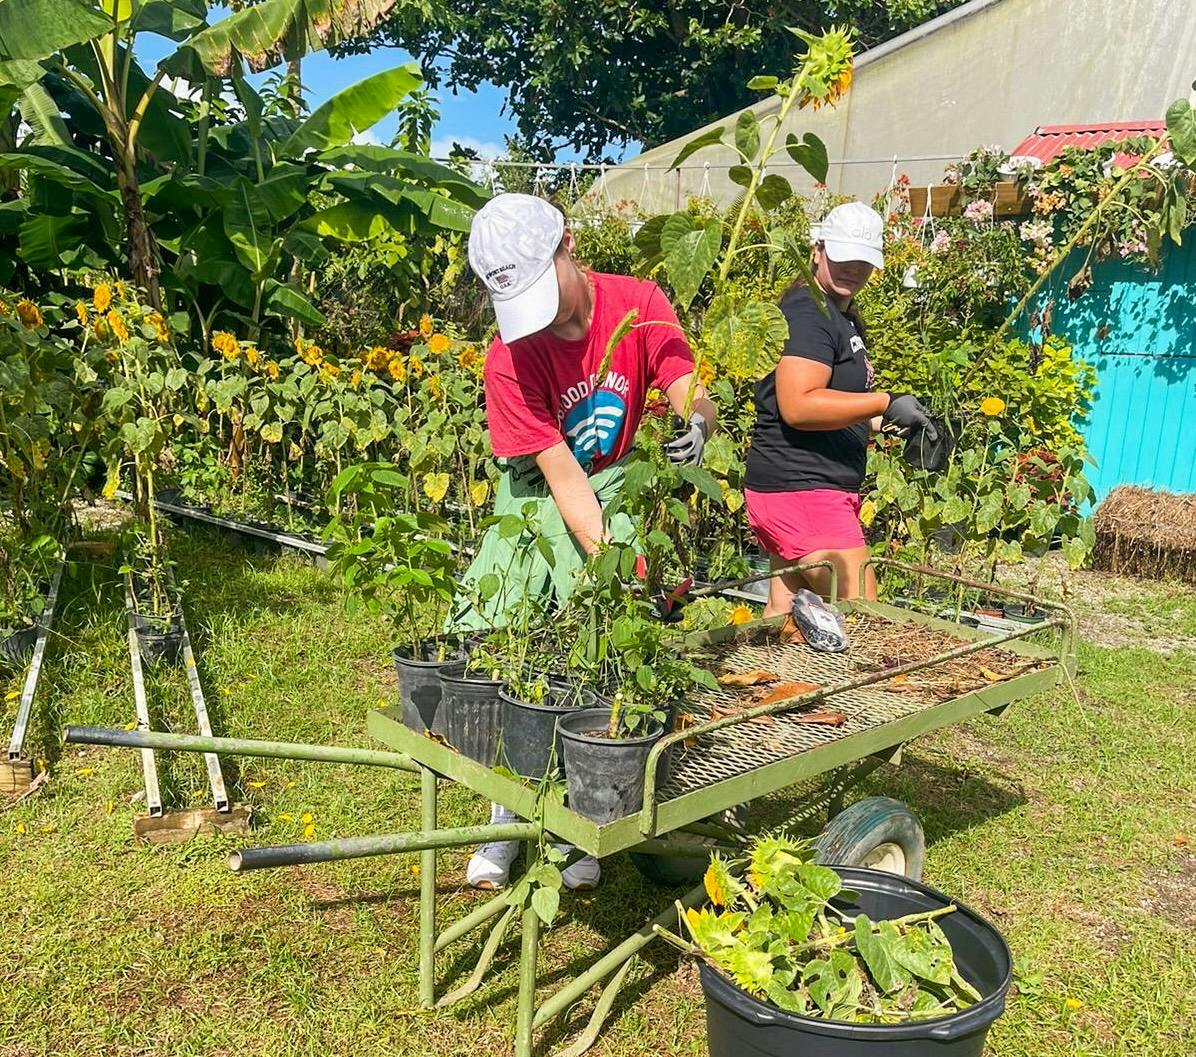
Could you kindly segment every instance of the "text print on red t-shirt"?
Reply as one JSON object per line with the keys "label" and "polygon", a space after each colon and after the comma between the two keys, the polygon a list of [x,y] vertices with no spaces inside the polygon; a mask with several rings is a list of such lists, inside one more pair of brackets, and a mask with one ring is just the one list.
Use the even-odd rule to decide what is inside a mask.
{"label": "text print on red t-shirt", "polygon": [[597,378],[595,374],[560,393],[560,404],[557,415],[562,434],[571,450],[583,468],[588,468],[598,459],[605,459],[612,454],[621,434],[627,414],[627,398],[631,387],[627,376],[611,370],[601,388],[597,386]]}

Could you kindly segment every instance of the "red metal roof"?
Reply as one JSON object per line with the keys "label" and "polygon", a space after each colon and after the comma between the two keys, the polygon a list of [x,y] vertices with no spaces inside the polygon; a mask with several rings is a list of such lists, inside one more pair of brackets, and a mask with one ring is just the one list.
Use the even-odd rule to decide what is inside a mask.
{"label": "red metal roof", "polygon": [[1039,158],[1046,164],[1067,147],[1090,149],[1107,142],[1117,142],[1142,136],[1161,136],[1166,134],[1166,123],[1155,121],[1041,126],[1010,151],[1012,155],[1031,155]]}

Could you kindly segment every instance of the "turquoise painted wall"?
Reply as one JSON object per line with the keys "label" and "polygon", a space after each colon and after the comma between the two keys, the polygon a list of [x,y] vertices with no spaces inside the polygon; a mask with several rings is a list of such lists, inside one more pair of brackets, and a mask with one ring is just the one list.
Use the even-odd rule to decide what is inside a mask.
{"label": "turquoise painted wall", "polygon": [[1120,262],[1103,262],[1093,267],[1093,285],[1081,299],[1069,303],[1064,287],[1076,267],[1062,266],[1059,280],[1052,280],[1055,301],[1051,330],[1071,340],[1077,353],[1097,369],[1098,381],[1090,417],[1084,430],[1090,452],[1099,464],[1089,472],[1098,501],[1119,484],[1135,484],[1180,492],[1196,492],[1196,230],[1188,230],[1183,246],[1166,245],[1158,271]]}

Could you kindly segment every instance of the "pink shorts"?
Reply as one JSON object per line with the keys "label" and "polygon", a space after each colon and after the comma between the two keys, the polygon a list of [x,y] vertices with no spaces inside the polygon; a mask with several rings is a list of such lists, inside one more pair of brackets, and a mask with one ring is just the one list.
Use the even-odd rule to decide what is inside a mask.
{"label": "pink shorts", "polygon": [[859,518],[861,499],[858,494],[832,489],[774,492],[761,492],[744,489],[749,524],[762,547],[769,553],[788,560],[797,560],[815,551],[828,550],[847,550],[866,546]]}

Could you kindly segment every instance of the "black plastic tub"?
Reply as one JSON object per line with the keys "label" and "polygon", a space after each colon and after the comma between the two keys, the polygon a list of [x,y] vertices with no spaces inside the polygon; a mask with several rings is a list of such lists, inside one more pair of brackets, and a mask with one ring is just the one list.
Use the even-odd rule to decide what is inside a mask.
{"label": "black plastic tub", "polygon": [[504,684],[502,680],[493,680],[479,673],[467,673],[465,661],[440,668],[441,699],[432,728],[460,753],[488,767],[494,767],[502,732],[502,704],[499,694]]}
{"label": "black plastic tub", "polygon": [[35,625],[25,628],[20,628],[0,640],[0,659],[10,664],[17,665],[22,663],[34,649],[39,631],[39,627]]}
{"label": "black plastic tub", "polygon": [[[706,998],[709,1053],[715,1057],[980,1057],[989,1028],[1002,1013],[1012,977],[1012,959],[1005,940],[993,926],[970,909],[956,902],[957,910],[937,920],[953,947],[959,973],[981,993],[982,1000],[966,1010],[941,1018],[895,1025],[863,1024],[824,1020],[789,1013],[747,994],[706,963],[700,963],[701,982]],[[835,907],[853,915],[862,912],[877,921],[940,908],[954,902],[941,892],[899,875],[866,869],[835,866],[846,887],[858,895],[858,901],[834,900]]]}
{"label": "black plastic tub", "polygon": [[504,688],[500,693],[503,712],[503,756],[506,766],[518,776],[537,779],[549,775],[550,768],[556,772],[563,771],[563,759],[557,737],[556,724],[560,717],[581,709],[595,708],[598,699],[592,692],[578,689],[562,679],[550,678],[546,696],[539,704],[522,700]]}
{"label": "black plastic tub", "polygon": [[143,661],[152,664],[165,663],[178,664],[182,656],[183,632],[183,620],[181,612],[177,610],[170,614],[160,615],[133,612],[132,617],[141,655]]}
{"label": "black plastic tub", "polygon": [[641,810],[644,791],[644,777],[648,754],[664,732],[663,724],[652,723],[649,733],[641,737],[613,739],[603,736],[610,721],[610,708],[583,709],[559,718],[557,724],[571,809],[599,824],[611,823]]}
{"label": "black plastic tub", "polygon": [[[400,646],[393,649],[392,656],[398,682],[402,721],[404,725],[420,733],[428,729],[437,730],[437,714],[441,699],[440,671],[444,668],[462,662],[465,658],[465,651],[459,643],[441,644],[421,642],[417,657],[409,647]],[[444,659],[437,659],[439,648],[444,650]]]}

